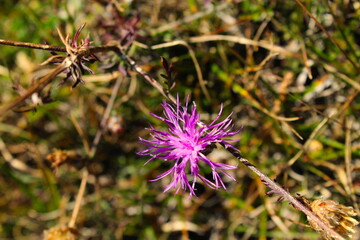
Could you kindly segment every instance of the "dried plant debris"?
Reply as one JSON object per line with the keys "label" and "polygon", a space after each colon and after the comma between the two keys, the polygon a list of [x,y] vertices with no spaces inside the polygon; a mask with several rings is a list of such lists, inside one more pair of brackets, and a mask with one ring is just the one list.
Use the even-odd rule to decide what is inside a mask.
{"label": "dried plant debris", "polygon": [[51,166],[52,167],[56,169],[60,166],[64,164],[67,164],[76,168],[77,169],[81,169],[84,165],[86,159],[85,158],[79,151],[75,150],[68,150],[54,149],[52,153],[47,155],[46,159],[52,163]]}

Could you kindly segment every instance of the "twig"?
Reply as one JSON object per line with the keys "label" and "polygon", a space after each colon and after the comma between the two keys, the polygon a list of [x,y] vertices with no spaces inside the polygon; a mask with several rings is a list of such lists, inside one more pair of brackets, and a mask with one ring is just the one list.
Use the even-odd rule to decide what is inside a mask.
{"label": "twig", "polygon": [[306,50],[305,44],[303,40],[300,41],[300,46],[302,53],[303,57],[303,61],[306,69],[307,70],[307,74],[309,79],[313,79],[311,68],[311,66],[309,66],[309,63]]}
{"label": "twig", "polygon": [[38,91],[40,91],[47,85],[59,74],[65,69],[71,65],[71,61],[66,61],[64,60],[61,64],[57,66],[54,70],[42,78],[36,83],[29,88],[26,92],[26,93],[20,96],[11,102],[0,108],[0,121],[4,117],[6,112],[12,109],[28,98],[34,93]]}
{"label": "twig", "polygon": [[[287,56],[296,57],[294,58],[302,59],[302,56],[299,54],[288,50],[282,47],[269,43],[265,41],[258,41],[243,37],[238,36],[224,35],[202,35],[204,36],[199,36],[191,37],[185,40],[189,43],[197,43],[217,41],[225,41],[232,42],[245,45],[250,45],[256,47],[260,47],[268,50],[274,53],[278,53]],[[151,46],[151,49],[155,49],[177,45],[179,45],[173,42],[165,43],[163,43]],[[140,47],[144,48],[148,48],[148,46],[139,42],[135,42],[134,44]]]}
{"label": "twig", "polygon": [[45,44],[40,44],[24,42],[20,42],[7,40],[0,39],[0,43],[1,45],[5,45],[17,47],[30,48],[44,50],[58,52],[66,52],[66,48],[61,46],[53,46]]}
{"label": "twig", "polygon": [[345,240],[344,238],[328,226],[321,220],[308,208],[301,203],[288,192],[264,174],[252,164],[248,160],[243,157],[239,151],[229,147],[228,146],[227,150],[242,163],[246,166],[252,171],[259,176],[262,182],[276,193],[285,199],[289,200],[295,208],[301,211],[305,214],[314,222],[319,226],[331,236],[339,240]]}
{"label": "twig", "polygon": [[346,46],[349,47],[350,52],[351,52],[356,59],[358,59],[357,52],[353,45],[355,45],[354,44],[350,42],[349,37],[351,37],[351,34],[346,34],[344,30],[341,26],[341,21],[337,15],[335,14],[334,9],[331,5],[330,7],[330,2],[325,0],[320,1],[322,2],[326,5],[329,12],[330,12],[334,19],[334,25],[338,30],[342,37],[346,43]]}
{"label": "twig", "polygon": [[[28,48],[37,49],[56,52],[67,52],[67,51],[66,47],[62,46],[56,46],[44,44],[40,44],[24,42],[20,42],[0,39],[0,45],[6,45],[10,46]],[[117,45],[104,45],[100,46],[91,46],[87,48],[82,48],[79,52],[79,56],[81,56],[98,53],[100,52],[115,51],[117,50]]]}
{"label": "twig", "polygon": [[360,91],[360,85],[357,81],[350,78],[344,74],[340,72],[334,67],[328,64],[324,63],[323,65],[326,70],[327,71],[336,75],[340,78],[345,82],[352,86],[353,87],[357,90]]}
{"label": "twig", "polygon": [[277,120],[282,121],[295,121],[299,119],[301,117],[283,117],[275,115],[273,112],[264,107],[245,89],[238,84],[234,84],[233,88],[234,92],[238,93],[250,101],[254,107],[260,110],[265,114]]}
{"label": "twig", "polygon": [[134,71],[135,71],[139,74],[146,80],[161,93],[161,94],[174,103],[176,103],[176,101],[175,99],[169,92],[165,91],[163,87],[153,78],[146,73],[142,68],[137,65],[135,61],[128,56],[121,47],[122,46],[118,46],[116,52],[120,55],[122,59],[126,61],[126,63],[130,65]]}

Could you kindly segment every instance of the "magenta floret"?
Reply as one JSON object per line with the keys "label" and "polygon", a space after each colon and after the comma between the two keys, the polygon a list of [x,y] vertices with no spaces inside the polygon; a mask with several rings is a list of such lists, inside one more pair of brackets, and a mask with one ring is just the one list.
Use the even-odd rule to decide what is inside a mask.
{"label": "magenta floret", "polygon": [[[222,105],[219,113],[215,119],[208,125],[200,121],[200,114],[197,112],[195,102],[189,110],[188,98],[184,107],[181,105],[178,97],[176,107],[164,101],[162,105],[164,109],[164,118],[153,114],[151,115],[165,122],[168,126],[168,131],[163,131],[157,130],[152,127],[149,129],[154,140],[147,140],[140,138],[141,142],[149,147],[137,154],[152,156],[145,164],[157,158],[167,161],[174,161],[174,165],[172,168],[158,176],[154,181],[161,179],[171,174],[172,180],[165,188],[164,192],[174,188],[176,195],[182,188],[185,192],[188,188],[191,196],[196,196],[195,191],[195,184],[198,178],[207,186],[216,190],[220,188],[227,189],[219,173],[220,172],[233,180],[236,180],[223,170],[228,170],[235,169],[236,166],[220,163],[216,163],[207,158],[204,151],[214,143],[220,143],[228,147],[234,147],[227,141],[237,141],[233,139],[226,139],[230,136],[237,134],[240,130],[236,131],[232,130],[232,121],[230,115],[219,123],[215,123],[219,118],[222,112]],[[212,169],[212,179],[207,179],[199,173],[199,164],[206,163]],[[187,173],[189,168],[192,177],[192,183],[190,183]]]}

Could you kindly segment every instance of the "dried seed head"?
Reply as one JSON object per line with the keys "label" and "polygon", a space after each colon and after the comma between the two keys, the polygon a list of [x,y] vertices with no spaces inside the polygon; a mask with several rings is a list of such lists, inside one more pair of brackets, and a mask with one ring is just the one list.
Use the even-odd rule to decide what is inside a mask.
{"label": "dried seed head", "polygon": [[[348,207],[338,203],[336,201],[329,199],[318,199],[311,202],[302,197],[305,204],[326,224],[335,231],[341,235],[347,237],[351,237],[355,232],[354,227],[359,223],[356,219],[352,218],[357,215],[357,214],[352,207]],[[309,223],[312,228],[317,231],[321,233],[324,239],[329,240],[335,240],[335,238],[331,236],[320,227],[315,222],[308,218]]]}
{"label": "dried seed head", "polygon": [[83,24],[76,32],[73,39],[69,38],[68,34],[65,38],[58,28],[58,33],[61,40],[65,46],[67,55],[65,56],[57,55],[56,53],[52,53],[56,55],[47,60],[42,64],[49,63],[56,63],[56,61],[61,61],[57,63],[65,61],[70,62],[69,66],[64,69],[65,74],[66,72],[66,77],[61,84],[62,84],[68,79],[72,80],[74,84],[73,84],[72,88],[74,88],[80,83],[84,83],[82,76],[85,71],[91,72],[89,73],[94,74],[94,73],[90,68],[85,65],[85,63],[92,63],[98,59],[95,55],[87,51],[90,46],[91,42],[90,42],[89,38],[81,39],[79,40],[80,33],[86,24]]}
{"label": "dried seed head", "polygon": [[77,234],[75,230],[65,225],[58,225],[56,226],[44,231],[44,236],[43,240],[73,240],[77,239]]}

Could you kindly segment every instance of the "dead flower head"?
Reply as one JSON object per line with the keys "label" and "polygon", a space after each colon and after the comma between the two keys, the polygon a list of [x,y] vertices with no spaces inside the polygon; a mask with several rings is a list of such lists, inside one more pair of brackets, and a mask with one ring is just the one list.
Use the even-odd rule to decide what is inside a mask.
{"label": "dead flower head", "polygon": [[98,60],[95,54],[90,53],[86,53],[87,48],[89,48],[91,43],[89,38],[79,40],[80,33],[86,24],[83,24],[77,31],[72,40],[68,34],[65,38],[59,29],[57,29],[59,36],[65,47],[67,55],[66,56],[62,55],[52,52],[53,56],[41,64],[44,65],[50,63],[54,63],[59,64],[65,61],[69,62],[68,63],[68,67],[65,68],[64,71],[66,73],[66,77],[61,84],[63,84],[69,78],[73,83],[72,89],[74,88],[80,83],[85,83],[82,79],[82,75],[86,71],[92,74],[95,74],[90,68],[85,65],[85,63],[92,63]]}
{"label": "dead flower head", "polygon": [[[354,228],[359,223],[354,217],[358,215],[352,207],[345,206],[333,200],[329,199],[317,199],[313,201],[310,201],[305,198],[301,196],[297,199],[309,207],[308,208],[312,211],[328,226],[335,231],[341,235],[345,237],[351,237],[355,232]],[[316,223],[309,218],[308,219],[309,223],[312,228],[317,231],[322,235],[324,239],[329,240],[336,240],[325,231]]]}

